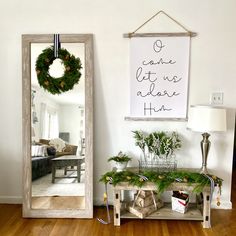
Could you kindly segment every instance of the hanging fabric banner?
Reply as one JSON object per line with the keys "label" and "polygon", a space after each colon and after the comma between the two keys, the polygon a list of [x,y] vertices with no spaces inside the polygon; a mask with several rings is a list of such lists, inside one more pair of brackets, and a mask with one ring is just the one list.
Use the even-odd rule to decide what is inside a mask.
{"label": "hanging fabric banner", "polygon": [[149,117],[165,119],[187,119],[189,69],[189,64],[190,36],[171,36],[140,37],[132,37],[130,44],[130,56],[131,76],[130,87],[131,91],[130,96],[130,117],[141,117],[149,118]]}
{"label": "hanging fabric banner", "polygon": [[54,34],[54,57],[57,58],[59,57],[58,52],[61,46],[60,43],[60,39],[59,34]]}

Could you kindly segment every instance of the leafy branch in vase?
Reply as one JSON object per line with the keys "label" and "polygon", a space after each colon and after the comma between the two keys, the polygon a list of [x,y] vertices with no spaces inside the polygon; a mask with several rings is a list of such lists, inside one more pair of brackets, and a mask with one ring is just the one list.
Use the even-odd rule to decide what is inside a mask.
{"label": "leafy branch in vase", "polygon": [[139,147],[142,151],[145,161],[151,156],[162,158],[167,158],[174,154],[175,150],[180,149],[181,145],[181,141],[177,132],[172,132],[170,133],[162,131],[150,133],[151,134],[146,134],[142,131],[131,131],[134,133],[135,145]]}

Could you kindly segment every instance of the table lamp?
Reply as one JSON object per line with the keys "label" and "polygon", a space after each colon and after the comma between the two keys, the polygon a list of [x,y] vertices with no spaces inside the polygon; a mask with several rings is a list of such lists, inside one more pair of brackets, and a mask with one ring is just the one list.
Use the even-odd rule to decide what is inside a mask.
{"label": "table lamp", "polygon": [[194,105],[190,106],[187,128],[193,131],[198,132],[202,132],[203,139],[200,144],[201,146],[202,158],[202,162],[201,173],[207,174],[208,173],[207,168],[207,159],[210,147],[211,142],[208,139],[210,135],[209,132],[215,132],[226,131],[226,111],[224,108],[220,107],[213,106],[207,105]]}

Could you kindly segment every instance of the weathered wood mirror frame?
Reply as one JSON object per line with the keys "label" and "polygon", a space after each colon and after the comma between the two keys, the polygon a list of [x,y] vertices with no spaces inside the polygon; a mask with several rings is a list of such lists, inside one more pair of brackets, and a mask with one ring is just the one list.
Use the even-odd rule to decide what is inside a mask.
{"label": "weathered wood mirror frame", "polygon": [[86,147],[85,154],[85,164],[86,168],[85,175],[85,209],[72,209],[58,210],[36,209],[32,209],[31,194],[31,182],[32,177],[31,168],[31,64],[31,43],[53,43],[53,34],[34,34],[30,35],[22,35],[22,115],[23,151],[23,217],[44,218],[93,218],[93,34],[60,34],[60,39],[61,43],[83,43],[85,47],[85,66],[84,64],[85,72],[85,118],[86,122],[85,129],[85,143]]}

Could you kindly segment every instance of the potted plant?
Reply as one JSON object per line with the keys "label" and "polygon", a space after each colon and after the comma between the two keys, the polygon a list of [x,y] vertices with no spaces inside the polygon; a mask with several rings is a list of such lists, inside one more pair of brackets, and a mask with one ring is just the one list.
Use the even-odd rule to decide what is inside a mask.
{"label": "potted plant", "polygon": [[132,159],[130,157],[121,151],[118,154],[118,155],[110,157],[108,160],[109,161],[114,161],[115,163],[116,170],[119,172],[119,171],[123,171],[127,166],[128,162]]}

